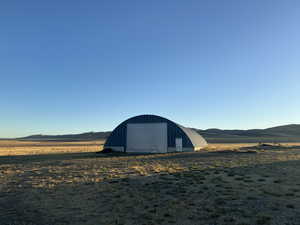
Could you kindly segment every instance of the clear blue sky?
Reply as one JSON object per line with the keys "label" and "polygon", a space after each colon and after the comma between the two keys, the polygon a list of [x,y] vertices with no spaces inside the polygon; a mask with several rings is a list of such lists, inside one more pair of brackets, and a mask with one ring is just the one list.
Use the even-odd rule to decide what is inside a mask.
{"label": "clear blue sky", "polygon": [[300,1],[278,0],[206,0],[174,0],[82,1],[53,0],[49,1],[30,0],[22,1],[10,0],[0,2],[0,137],[15,137],[33,134],[56,134],[111,130],[126,118],[140,114],[157,114],[168,118],[189,127],[203,128],[261,128],[290,123],[300,123]]}

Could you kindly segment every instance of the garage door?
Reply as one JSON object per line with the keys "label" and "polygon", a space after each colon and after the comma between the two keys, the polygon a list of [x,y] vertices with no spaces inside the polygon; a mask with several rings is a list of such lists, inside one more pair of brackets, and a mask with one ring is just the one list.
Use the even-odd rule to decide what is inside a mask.
{"label": "garage door", "polygon": [[156,153],[154,152],[162,153],[167,152],[167,124],[165,123],[136,123],[132,124],[127,124],[127,146],[126,151],[129,152],[147,152]]}

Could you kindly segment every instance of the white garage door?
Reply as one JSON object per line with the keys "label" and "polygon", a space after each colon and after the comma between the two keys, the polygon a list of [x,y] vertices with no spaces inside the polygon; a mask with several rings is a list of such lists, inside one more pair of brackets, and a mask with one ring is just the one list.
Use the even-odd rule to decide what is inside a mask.
{"label": "white garage door", "polygon": [[162,153],[167,152],[167,124],[165,123],[134,123],[130,124],[127,124],[127,147],[126,151],[129,152],[149,152],[153,153],[157,152]]}

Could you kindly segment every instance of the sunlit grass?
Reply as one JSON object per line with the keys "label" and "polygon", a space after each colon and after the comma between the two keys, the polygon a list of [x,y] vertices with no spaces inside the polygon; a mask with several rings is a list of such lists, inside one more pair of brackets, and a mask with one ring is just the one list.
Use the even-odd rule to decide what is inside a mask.
{"label": "sunlit grass", "polygon": [[[297,224],[300,206],[300,149],[297,147],[289,149],[279,149],[267,151],[256,151],[252,153],[239,149],[249,145],[245,144],[237,149],[237,145],[222,145],[217,149],[191,153],[176,153],[127,156],[104,155],[92,153],[70,154],[58,154],[58,158],[50,155],[32,156],[16,157],[0,157],[0,221],[9,223],[22,221],[27,225],[35,221],[45,224],[173,224],[235,224]],[[62,147],[81,147],[69,143]]]}
{"label": "sunlit grass", "polygon": [[94,152],[102,150],[104,142],[104,140],[96,141],[92,141],[70,142],[46,141],[39,142],[25,141],[18,141],[12,140],[8,141],[4,140],[0,140],[0,156],[28,155],[52,154],[57,153],[64,153],[87,152]]}

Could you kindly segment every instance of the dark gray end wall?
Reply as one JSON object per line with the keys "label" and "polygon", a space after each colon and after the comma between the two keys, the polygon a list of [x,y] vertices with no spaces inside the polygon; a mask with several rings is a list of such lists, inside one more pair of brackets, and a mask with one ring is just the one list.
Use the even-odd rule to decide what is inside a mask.
{"label": "dark gray end wall", "polygon": [[183,147],[193,147],[192,143],[185,133],[184,133],[182,129],[178,127],[178,125],[173,122],[162,117],[151,115],[143,115],[135,117],[134,117],[127,120],[122,123],[117,127],[115,129],[111,134],[107,140],[105,144],[105,146],[121,146],[126,147],[127,123],[167,123],[168,135],[168,147],[175,147],[175,141],[176,137],[181,137],[183,141]]}

